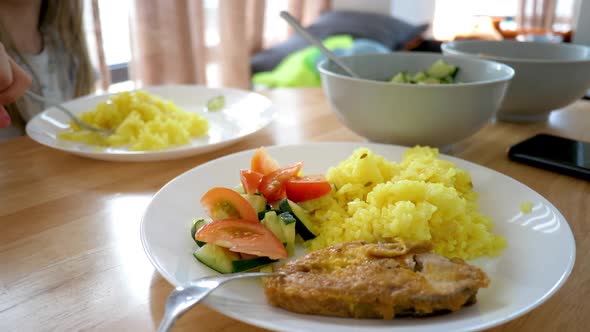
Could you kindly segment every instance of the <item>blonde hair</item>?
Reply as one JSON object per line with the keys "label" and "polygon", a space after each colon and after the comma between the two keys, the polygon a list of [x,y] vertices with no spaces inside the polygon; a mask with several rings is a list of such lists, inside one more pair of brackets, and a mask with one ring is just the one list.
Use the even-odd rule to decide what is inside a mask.
{"label": "blonde hair", "polygon": [[[42,0],[38,29],[42,30],[48,30],[52,32],[58,40],[48,39],[53,43],[62,43],[63,47],[73,56],[76,66],[76,75],[74,85],[74,95],[76,97],[88,94],[94,90],[95,77],[90,61],[86,41],[82,17],[83,17],[83,0]],[[4,45],[8,53],[17,58],[23,63],[31,69],[23,55],[16,48],[14,42],[0,21],[0,40]],[[16,127],[24,128],[24,121],[20,115],[17,104],[14,103],[6,107]],[[36,80],[36,74],[33,73],[34,85]]]}

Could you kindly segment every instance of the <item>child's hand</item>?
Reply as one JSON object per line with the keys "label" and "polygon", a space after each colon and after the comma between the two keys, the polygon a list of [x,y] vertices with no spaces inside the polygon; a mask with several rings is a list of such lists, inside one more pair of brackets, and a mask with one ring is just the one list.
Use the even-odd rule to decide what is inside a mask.
{"label": "child's hand", "polygon": [[1,105],[0,106],[0,129],[5,128],[9,126],[11,122],[10,118],[5,108]]}
{"label": "child's hand", "polygon": [[4,128],[10,126],[10,118],[6,110],[2,105],[13,103],[18,97],[22,96],[31,84],[31,79],[27,73],[14,62],[7,53],[2,43],[0,43],[0,128]]}

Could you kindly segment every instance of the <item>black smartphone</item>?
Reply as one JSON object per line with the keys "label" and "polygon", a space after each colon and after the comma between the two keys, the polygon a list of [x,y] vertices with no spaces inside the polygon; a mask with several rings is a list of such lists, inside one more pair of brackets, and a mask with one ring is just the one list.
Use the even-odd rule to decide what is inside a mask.
{"label": "black smartphone", "polygon": [[570,139],[546,134],[539,134],[524,141],[514,145],[508,150],[508,156],[512,160],[524,163],[533,166],[568,175],[590,181],[590,143]]}

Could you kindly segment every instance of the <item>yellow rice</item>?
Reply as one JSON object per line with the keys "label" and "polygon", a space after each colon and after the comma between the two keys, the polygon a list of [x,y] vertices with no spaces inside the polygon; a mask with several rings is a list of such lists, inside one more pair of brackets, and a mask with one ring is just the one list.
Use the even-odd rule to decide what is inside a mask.
{"label": "yellow rice", "polygon": [[530,213],[532,210],[533,205],[532,202],[531,202],[525,201],[527,202],[521,202],[520,205],[520,211],[523,213]]}
{"label": "yellow rice", "polygon": [[58,135],[59,138],[105,147],[128,146],[130,150],[159,150],[189,143],[191,138],[206,135],[209,128],[207,120],[198,114],[184,111],[177,107],[174,103],[143,91],[124,92],[112,97],[107,101],[99,103],[93,111],[85,112],[80,115],[82,121],[100,128],[116,129],[114,133],[108,136],[82,129],[72,122],[70,124],[72,130]]}
{"label": "yellow rice", "polygon": [[472,190],[471,176],[452,163],[438,158],[438,150],[425,147],[416,147],[406,152],[401,163],[389,161],[365,148],[357,149],[350,157],[328,171],[326,177],[336,188],[331,194],[322,198],[304,203],[303,207],[310,212],[317,228],[318,237],[305,243],[308,250],[316,250],[337,243],[355,240],[363,240],[371,242],[388,241],[396,236],[408,240],[431,240],[435,252],[444,256],[471,259],[482,256],[497,256],[506,245],[503,238],[493,233],[493,224],[490,219],[479,212],[476,193]]}

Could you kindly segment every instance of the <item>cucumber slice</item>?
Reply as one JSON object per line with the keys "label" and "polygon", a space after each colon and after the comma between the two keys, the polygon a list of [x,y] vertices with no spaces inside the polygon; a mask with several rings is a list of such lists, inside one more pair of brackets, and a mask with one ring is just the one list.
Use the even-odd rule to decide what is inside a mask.
{"label": "cucumber slice", "polygon": [[441,80],[438,79],[433,77],[429,77],[424,80],[418,83],[423,84],[441,84]]}
{"label": "cucumber slice", "polygon": [[417,84],[449,84],[454,83],[454,79],[459,70],[459,67],[446,63],[443,59],[439,59],[424,71],[417,72],[416,74],[412,75],[406,72],[400,72],[393,77],[392,76],[391,82]]}
{"label": "cucumber slice", "polygon": [[206,265],[216,271],[225,274],[234,272],[233,262],[240,259],[239,254],[232,252],[225,248],[220,247],[212,244],[206,244],[193,253],[194,257],[202,263]]}
{"label": "cucumber slice", "polygon": [[193,219],[193,224],[191,228],[191,236],[198,246],[201,247],[207,243],[200,241],[199,241],[195,239],[195,235],[198,230],[206,224],[211,222],[213,220],[209,219],[200,218],[198,219]]}
{"label": "cucumber slice", "polygon": [[440,59],[434,63],[426,70],[426,74],[430,77],[440,79],[444,78],[448,76],[454,77],[458,71],[458,67],[453,65],[447,64],[444,60]]}
{"label": "cucumber slice", "polygon": [[242,185],[243,184],[240,184],[233,188],[235,189],[232,189],[240,194],[245,194],[245,191]]}
{"label": "cucumber slice", "polygon": [[296,221],[295,217],[289,212],[283,212],[279,214],[279,217],[284,224],[287,225],[293,223],[297,222]]}
{"label": "cucumber slice", "polygon": [[260,269],[260,273],[261,272],[271,273],[275,271],[274,270],[273,265],[269,264],[269,265],[262,266]]}
{"label": "cucumber slice", "polygon": [[261,222],[264,226],[272,232],[282,243],[286,243],[285,235],[283,232],[283,224],[277,215],[275,211],[268,211],[265,215]]}
{"label": "cucumber slice", "polygon": [[263,212],[258,212],[258,220],[261,221],[263,220],[267,211],[261,211]]}
{"label": "cucumber slice", "polygon": [[267,201],[262,195],[252,194],[242,194],[243,197],[247,200],[257,213],[263,212],[266,211]]}
{"label": "cucumber slice", "polygon": [[413,83],[417,83],[421,82],[429,77],[423,72],[421,71],[419,72],[417,72],[411,79],[411,80]]}
{"label": "cucumber slice", "polygon": [[258,211],[258,216],[259,220],[265,219],[264,218],[264,217],[267,212],[273,211],[278,214],[277,215],[281,213],[282,212],[277,206],[277,208],[273,208],[272,206],[267,204],[266,209],[265,211],[259,212]]}
{"label": "cucumber slice", "polygon": [[284,212],[290,212],[296,220],[296,231],[305,241],[310,240],[316,237],[313,231],[313,223],[305,210],[295,203],[285,198],[286,199],[281,200],[279,204],[280,210]]}
{"label": "cucumber slice", "polygon": [[225,106],[225,97],[224,95],[220,95],[212,98],[207,101],[207,110],[210,112],[216,112],[222,110]]}
{"label": "cucumber slice", "polygon": [[410,83],[410,80],[407,72],[400,72],[391,78],[390,82],[399,83]]}
{"label": "cucumber slice", "polygon": [[455,79],[451,76],[446,76],[448,77],[445,77],[440,80],[442,84],[450,84],[455,83],[454,80]]}
{"label": "cucumber slice", "polygon": [[266,257],[257,257],[257,258],[238,260],[233,261],[232,264],[233,268],[233,272],[240,272],[249,270],[270,264],[277,261]]}
{"label": "cucumber slice", "polygon": [[285,237],[286,248],[287,250],[288,256],[293,256],[295,249],[296,225],[296,220],[292,214],[288,212],[284,212],[279,215],[279,219],[283,222],[283,233]]}

